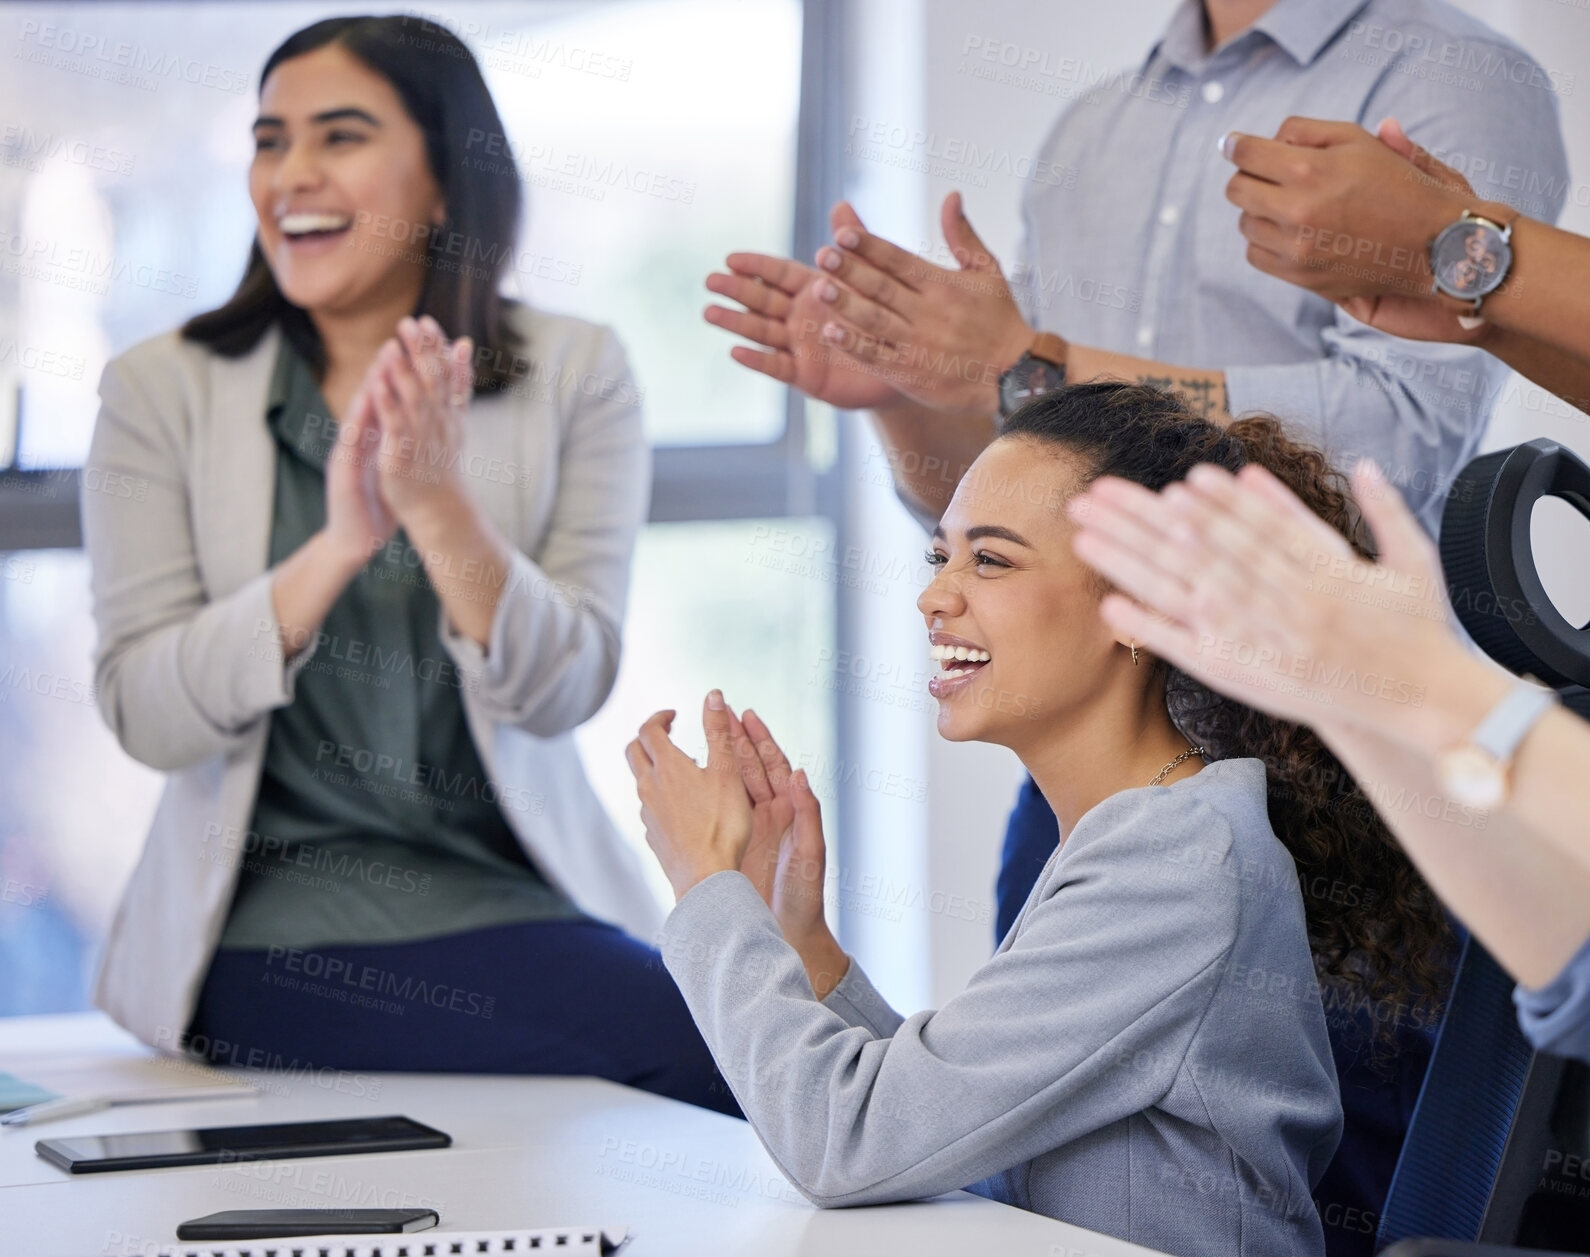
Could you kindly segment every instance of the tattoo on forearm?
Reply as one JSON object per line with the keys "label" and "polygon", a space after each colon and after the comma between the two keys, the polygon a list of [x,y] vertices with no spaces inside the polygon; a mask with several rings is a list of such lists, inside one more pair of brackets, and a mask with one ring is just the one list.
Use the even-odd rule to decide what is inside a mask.
{"label": "tattoo on forearm", "polygon": [[1206,378],[1184,378],[1177,381],[1177,389],[1182,392],[1195,412],[1207,419],[1220,408],[1214,403],[1214,383]]}
{"label": "tattoo on forearm", "polygon": [[1221,380],[1202,377],[1178,377],[1144,374],[1139,376],[1139,383],[1151,387],[1180,393],[1188,406],[1199,416],[1208,419],[1226,411],[1226,398],[1225,389]]}

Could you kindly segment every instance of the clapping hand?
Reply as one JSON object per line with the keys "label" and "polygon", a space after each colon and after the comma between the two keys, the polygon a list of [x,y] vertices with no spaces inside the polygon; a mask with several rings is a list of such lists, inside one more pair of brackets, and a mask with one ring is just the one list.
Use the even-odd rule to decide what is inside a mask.
{"label": "clapping hand", "polygon": [[[739,304],[743,309],[711,304],[703,311],[706,321],[751,340],[762,348],[735,345],[730,352],[735,362],[789,385],[808,396],[847,411],[885,406],[899,396],[884,376],[822,340],[820,334],[831,313],[817,292],[823,273],[797,262],[758,253],[738,252],[727,256],[728,273],[710,273],[705,284],[710,291]],[[847,206],[835,211],[835,228],[859,222]]]}
{"label": "clapping hand", "polygon": [[400,521],[464,491],[459,465],[465,437],[465,419],[473,387],[473,343],[467,335],[449,343],[435,320],[427,316],[420,319],[405,318],[398,324],[398,337],[383,343],[365,381],[381,434],[375,458],[381,496]]}
{"label": "clapping hand", "polygon": [[[1493,329],[1482,317],[1461,314],[1431,293],[1423,295],[1397,294],[1343,298],[1337,304],[1354,319],[1388,334],[1411,339],[1483,345]],[[1471,200],[1475,195],[1467,179],[1458,171],[1434,158],[1428,151],[1411,142],[1396,119],[1387,119],[1379,126],[1378,137],[1383,144],[1407,160],[1428,177]]]}
{"label": "clapping hand", "polygon": [[803,770],[793,771],[786,756],[760,718],[748,709],[741,720],[732,720],[733,745],[743,784],[753,804],[753,835],[741,867],[773,911],[787,941],[799,950],[812,941],[829,937],[823,906],[826,855],[819,804]]}
{"label": "clapping hand", "polygon": [[1436,548],[1374,464],[1365,460],[1354,474],[1355,496],[1379,547],[1379,561],[1364,558],[1270,473],[1253,465],[1236,474],[1205,464],[1159,494],[1128,481],[1102,477],[1067,508],[1078,529],[1073,545],[1078,555],[1117,587],[1100,605],[1104,620],[1176,667],[1238,701],[1290,721],[1318,726],[1344,722],[1372,727],[1385,717],[1388,703],[1419,707],[1431,661],[1457,645]]}
{"label": "clapping hand", "polygon": [[398,520],[382,494],[376,452],[382,435],[369,390],[370,374],[351,399],[346,415],[338,426],[336,441],[328,455],[325,473],[327,532],[341,553],[351,556],[351,566],[357,567],[394,536]]}
{"label": "clapping hand", "polygon": [[393,537],[404,516],[422,508],[438,494],[458,490],[457,467],[465,413],[472,390],[472,343],[467,336],[449,344],[433,319],[405,319],[398,325],[398,336],[383,343],[338,425],[336,442],[327,457],[326,482],[327,532],[342,551],[361,563]]}
{"label": "clapping hand", "polygon": [[1395,119],[1384,120],[1375,136],[1355,124],[1291,117],[1272,139],[1235,133],[1224,136],[1223,152],[1238,168],[1227,185],[1226,197],[1243,211],[1237,225],[1248,242],[1247,261],[1257,269],[1326,297],[1359,321],[1395,336],[1464,343],[1483,343],[1488,325],[1467,317],[1433,294],[1427,248],[1434,236],[1477,200],[1466,178],[1411,142]]}
{"label": "clapping hand", "polygon": [[749,710],[741,722],[715,690],[704,703],[703,723],[708,742],[708,764],[700,767],[668,740],[674,712],[660,711],[647,721],[625,753],[636,780],[647,843],[657,856],[677,898],[717,872],[738,870],[751,881],[775,915],[785,940],[799,953],[815,996],[823,999],[846,973],[850,961],[827,926],[823,910],[825,852],[819,804],[803,771],[791,771],[788,760],[760,719]]}
{"label": "clapping hand", "polygon": [[626,757],[637,784],[646,839],[679,899],[698,883],[718,872],[740,869],[752,839],[753,809],[735,759],[729,711],[720,692],[710,692],[703,706],[703,723],[708,743],[708,762],[703,768],[670,741],[674,711],[658,711],[641,726],[638,736],[626,747]]}
{"label": "clapping hand", "polygon": [[958,267],[940,267],[866,230],[847,204],[838,208],[834,224],[835,244],[819,250],[816,260],[823,275],[815,290],[826,311],[820,339],[884,375],[896,390],[920,404],[938,410],[992,414],[998,409],[998,376],[1020,358],[1034,339],[999,265],[967,220],[959,192],[948,194],[941,209],[941,230]]}

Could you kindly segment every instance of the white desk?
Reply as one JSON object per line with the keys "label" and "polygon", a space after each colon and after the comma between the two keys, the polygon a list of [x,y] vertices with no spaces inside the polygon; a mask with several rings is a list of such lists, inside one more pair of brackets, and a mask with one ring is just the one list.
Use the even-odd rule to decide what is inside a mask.
{"label": "white desk", "polygon": [[[629,1226],[635,1233],[632,1257],[977,1257],[991,1252],[1019,1257],[1155,1257],[1149,1250],[960,1192],[922,1203],[828,1211],[810,1207],[780,1175],[745,1122],[599,1080],[459,1075],[338,1074],[243,1073],[264,1088],[257,1097],[133,1106],[22,1128],[0,1128],[0,1251],[7,1257],[91,1257],[137,1253],[174,1240],[177,1222],[228,1208],[434,1207],[446,1230],[568,1225]],[[36,1157],[33,1142],[44,1137],[400,1113],[448,1132],[455,1143],[444,1150],[71,1176]],[[145,1054],[146,1050],[101,1015],[0,1019],[0,1061],[44,1051]]]}

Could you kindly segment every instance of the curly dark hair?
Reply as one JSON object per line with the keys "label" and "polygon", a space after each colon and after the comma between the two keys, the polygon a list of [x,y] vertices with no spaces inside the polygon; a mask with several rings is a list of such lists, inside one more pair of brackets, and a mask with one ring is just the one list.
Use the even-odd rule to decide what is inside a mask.
{"label": "curly dark hair", "polygon": [[[1316,968],[1328,1005],[1361,1007],[1391,1000],[1395,1015],[1374,1015],[1377,1039],[1389,1038],[1405,1016],[1434,1021],[1450,981],[1454,939],[1446,913],[1353,778],[1313,732],[1230,700],[1157,658],[1151,665],[1163,674],[1168,712],[1178,729],[1213,760],[1254,756],[1265,765],[1271,826],[1296,861]],[[1248,414],[1224,427],[1198,416],[1176,394],[1134,383],[1094,382],[1065,387],[1028,402],[1009,419],[1001,435],[1063,448],[1085,460],[1082,486],[1103,475],[1117,476],[1158,491],[1206,461],[1233,471],[1253,462],[1269,470],[1367,559],[1375,554],[1347,483],[1320,451],[1292,438],[1274,415]]]}

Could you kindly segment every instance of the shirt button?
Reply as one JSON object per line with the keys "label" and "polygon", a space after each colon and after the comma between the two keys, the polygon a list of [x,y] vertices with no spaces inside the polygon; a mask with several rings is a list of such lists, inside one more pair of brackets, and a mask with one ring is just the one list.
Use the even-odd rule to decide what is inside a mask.
{"label": "shirt button", "polygon": [[1179,218],[1179,212],[1176,206],[1172,205],[1167,205],[1161,208],[1159,215],[1159,222],[1166,227],[1175,225]]}
{"label": "shirt button", "polygon": [[1211,81],[1204,84],[1201,89],[1201,94],[1204,101],[1211,104],[1217,103],[1224,97],[1224,87],[1219,81]]}
{"label": "shirt button", "polygon": [[1145,349],[1151,345],[1153,338],[1153,327],[1145,325],[1139,328],[1137,332],[1136,338],[1138,346]]}

